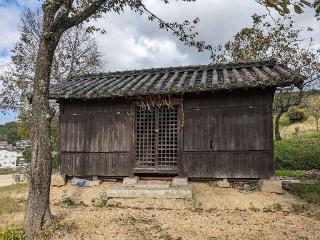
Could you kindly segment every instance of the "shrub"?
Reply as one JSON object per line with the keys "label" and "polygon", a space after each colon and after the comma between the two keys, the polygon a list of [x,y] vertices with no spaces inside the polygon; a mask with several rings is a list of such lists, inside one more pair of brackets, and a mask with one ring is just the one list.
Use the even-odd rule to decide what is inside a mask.
{"label": "shrub", "polygon": [[306,202],[316,204],[320,204],[320,185],[319,183],[317,184],[288,184],[287,190],[306,201]]}
{"label": "shrub", "polygon": [[64,191],[60,201],[59,204],[62,207],[74,206],[76,205],[75,201],[71,199],[71,198],[67,196],[67,192],[65,191]]}
{"label": "shrub", "polygon": [[288,112],[288,114],[289,122],[291,123],[304,122],[307,118],[306,114],[303,110],[296,107],[291,107]]}
{"label": "shrub", "polygon": [[21,240],[25,239],[25,235],[22,229],[2,229],[4,230],[0,230],[0,240]]}
{"label": "shrub", "polygon": [[296,137],[289,139],[285,139],[275,142],[275,163],[276,169],[287,169],[294,170],[298,169],[303,170],[320,169],[320,146],[319,148],[320,142],[320,133],[313,133],[311,134],[307,134],[300,137]]}

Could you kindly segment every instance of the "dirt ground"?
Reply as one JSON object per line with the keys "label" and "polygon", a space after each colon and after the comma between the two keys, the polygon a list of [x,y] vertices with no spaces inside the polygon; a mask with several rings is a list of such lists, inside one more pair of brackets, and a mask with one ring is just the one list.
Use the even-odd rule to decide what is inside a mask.
{"label": "dirt ground", "polygon": [[[223,189],[200,183],[194,183],[194,199],[190,200],[148,199],[109,199],[106,207],[92,207],[92,200],[102,199],[104,190],[113,183],[104,183],[100,186],[88,188],[80,188],[71,186],[57,187],[52,188],[51,200],[53,214],[59,218],[61,222],[52,229],[52,239],[134,239],[138,240],[143,239],[184,240],[195,239],[199,240],[230,239],[320,239],[320,221],[313,216],[310,216],[306,213],[296,213],[291,210],[292,206],[302,206],[303,202],[288,193],[280,195],[259,192],[247,193],[241,193],[235,189]],[[23,212],[17,212],[0,217],[0,228],[7,226],[18,226],[22,224]],[[63,207],[58,204],[63,197],[68,197],[80,205]],[[26,198],[27,191],[17,193],[19,198]]]}
{"label": "dirt ground", "polygon": [[5,186],[11,185],[12,183],[12,174],[7,174],[5,175],[0,175],[0,187]]}

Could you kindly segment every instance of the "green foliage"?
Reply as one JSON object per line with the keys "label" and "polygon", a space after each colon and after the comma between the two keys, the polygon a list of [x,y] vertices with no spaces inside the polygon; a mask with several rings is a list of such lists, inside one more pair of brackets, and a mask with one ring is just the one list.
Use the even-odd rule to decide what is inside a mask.
{"label": "green foliage", "polygon": [[23,153],[23,159],[24,157],[25,161],[29,163],[30,161],[31,163],[31,147],[27,147],[23,150],[22,155]]}
{"label": "green foliage", "polygon": [[64,192],[59,203],[60,206],[63,207],[67,207],[74,206],[76,205],[75,201],[71,199],[71,198],[67,196],[67,192],[65,190]]}
{"label": "green foliage", "polygon": [[2,168],[4,169],[0,169],[0,175],[4,175],[11,174],[18,172],[17,169],[13,168]]}
{"label": "green foliage", "polygon": [[272,206],[265,207],[261,210],[264,212],[275,212],[282,211],[283,209],[281,204],[277,203],[275,204],[270,205]]}
{"label": "green foliage", "polygon": [[63,231],[70,232],[70,230],[72,230],[75,226],[76,225],[72,222],[73,223],[65,222],[57,222],[53,224],[49,227],[49,230],[53,233],[57,232],[58,231]]}
{"label": "green foliage", "polygon": [[0,140],[2,141],[6,141],[11,144],[15,144],[16,142],[17,141],[22,139],[18,136],[17,127],[17,126],[16,122],[10,122],[3,125],[0,125]]}
{"label": "green foliage", "polygon": [[305,175],[306,171],[302,170],[276,170],[275,172],[277,177],[278,176],[283,176],[297,178],[303,178],[307,177]]}
{"label": "green foliage", "polygon": [[307,116],[305,112],[301,109],[297,107],[291,107],[288,112],[288,118],[290,123],[304,122],[307,118]]}
{"label": "green foliage", "polygon": [[280,129],[281,129],[290,125],[290,122],[288,117],[287,114],[285,114],[281,116],[279,121],[279,125]]}
{"label": "green foliage", "polygon": [[292,193],[302,199],[309,203],[318,204],[320,204],[320,185],[319,183],[317,184],[289,184],[287,189]]}
{"label": "green foliage", "polygon": [[25,238],[25,234],[23,230],[21,229],[11,229],[7,228],[7,229],[0,230],[0,240],[24,240]]}
{"label": "green foliage", "polygon": [[305,212],[308,208],[305,204],[291,204],[290,210],[291,208],[291,212],[296,213],[301,213]]}
{"label": "green foliage", "polygon": [[300,137],[294,137],[290,139],[285,139],[275,142],[275,161],[276,169],[287,169],[292,170],[299,169],[303,170],[320,169],[320,160],[319,155],[320,157],[320,133],[310,133],[312,134],[307,134]]}
{"label": "green foliage", "polygon": [[92,206],[102,208],[102,207],[106,207],[108,205],[108,201],[109,199],[104,192],[100,194],[99,198],[95,198],[91,200],[92,204]]}
{"label": "green foliage", "polygon": [[297,14],[302,14],[306,8],[312,8],[314,11],[315,16],[319,21],[320,17],[320,1],[318,0],[309,1],[305,0],[298,0],[294,1],[286,0],[255,0],[259,3],[265,5],[270,8],[273,8],[282,15],[285,14],[289,14],[293,12]]}

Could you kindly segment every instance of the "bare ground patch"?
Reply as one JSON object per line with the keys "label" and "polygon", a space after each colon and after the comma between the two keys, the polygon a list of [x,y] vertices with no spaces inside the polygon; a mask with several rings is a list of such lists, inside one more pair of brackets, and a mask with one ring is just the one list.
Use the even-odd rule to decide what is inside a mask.
{"label": "bare ground patch", "polygon": [[[288,193],[280,195],[257,192],[247,194],[241,193],[234,189],[220,189],[204,184],[194,184],[194,200],[150,199],[107,199],[107,204],[96,207],[92,206],[92,199],[100,199],[105,190],[111,183],[104,183],[98,187],[86,188],[79,188],[68,185],[60,188],[53,188],[51,198],[53,204],[52,212],[62,220],[66,226],[71,226],[66,230],[57,228],[51,239],[156,239],[173,240],[202,239],[206,240],[221,239],[320,239],[320,221],[309,215],[307,210],[293,212],[292,206],[296,206],[298,210],[305,204]],[[22,211],[0,216],[0,228],[10,225],[20,226],[24,217]],[[61,207],[58,203],[63,195],[67,195],[77,203],[83,202],[83,205]],[[312,206],[312,211],[319,211],[318,207]],[[20,196],[25,195],[20,192]]]}

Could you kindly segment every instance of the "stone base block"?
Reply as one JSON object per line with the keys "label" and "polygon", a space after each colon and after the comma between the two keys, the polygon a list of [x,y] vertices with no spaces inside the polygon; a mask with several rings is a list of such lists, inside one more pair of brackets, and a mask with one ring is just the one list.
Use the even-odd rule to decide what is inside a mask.
{"label": "stone base block", "polygon": [[282,182],[281,181],[273,180],[261,180],[260,182],[261,190],[262,192],[275,193],[282,194],[283,192],[282,186]]}
{"label": "stone base block", "polygon": [[58,187],[66,185],[66,175],[57,174],[53,174],[51,178],[51,185],[54,186],[58,186]]}
{"label": "stone base block", "polygon": [[230,184],[227,179],[223,179],[222,181],[218,181],[217,184],[218,187],[223,188],[230,188]]}
{"label": "stone base block", "polygon": [[184,186],[173,188],[157,188],[159,189],[151,188],[138,188],[130,186],[118,185],[119,186],[115,186],[111,187],[106,190],[106,194],[108,198],[146,198],[169,199],[191,199],[192,197],[192,187],[190,186]]}
{"label": "stone base block", "polygon": [[123,180],[123,185],[136,185],[138,182],[139,181],[139,177],[137,176],[133,177],[125,177]]}
{"label": "stone base block", "polygon": [[186,178],[174,177],[172,181],[172,186],[187,186],[188,184],[188,178]]}

